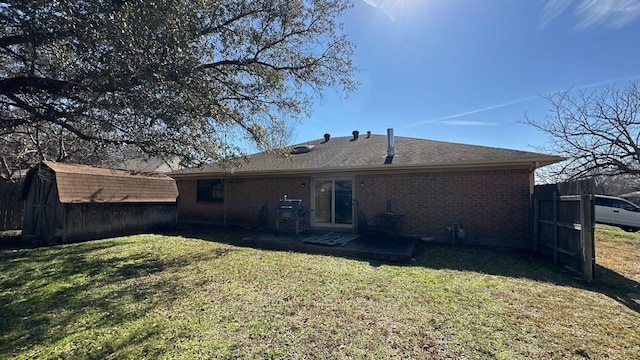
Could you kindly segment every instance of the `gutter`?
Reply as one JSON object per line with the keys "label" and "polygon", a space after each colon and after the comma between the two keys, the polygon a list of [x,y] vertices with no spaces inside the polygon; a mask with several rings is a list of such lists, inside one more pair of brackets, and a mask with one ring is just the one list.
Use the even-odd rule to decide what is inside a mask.
{"label": "gutter", "polygon": [[557,156],[551,157],[532,158],[524,160],[505,160],[477,162],[436,163],[430,164],[402,165],[394,165],[390,164],[343,167],[336,167],[300,169],[283,169],[248,171],[234,171],[234,169],[226,171],[197,172],[185,174],[166,174],[175,179],[199,178],[210,177],[213,175],[221,177],[252,177],[267,176],[290,175],[302,175],[332,173],[360,173],[364,172],[377,173],[397,172],[436,171],[459,171],[485,169],[489,170],[518,168],[531,170],[565,160],[567,158]]}

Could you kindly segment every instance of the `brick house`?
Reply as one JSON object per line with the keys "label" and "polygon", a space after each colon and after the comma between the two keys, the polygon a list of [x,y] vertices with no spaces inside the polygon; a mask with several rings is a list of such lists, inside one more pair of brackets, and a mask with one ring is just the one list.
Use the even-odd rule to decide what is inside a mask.
{"label": "brick house", "polygon": [[[353,137],[330,137],[292,146],[286,154],[264,152],[251,155],[234,165],[211,164],[193,169],[185,169],[169,173],[176,181],[179,191],[178,211],[179,221],[275,227],[277,221],[275,207],[283,197],[302,199],[308,210],[304,220],[307,228],[352,231],[368,230],[392,218],[402,234],[429,235],[440,241],[463,241],[468,243],[530,248],[530,208],[536,168],[561,161],[561,157],[529,152],[394,136],[390,128],[387,135],[359,134],[354,130]],[[460,234],[454,229],[463,229],[464,237]]]}

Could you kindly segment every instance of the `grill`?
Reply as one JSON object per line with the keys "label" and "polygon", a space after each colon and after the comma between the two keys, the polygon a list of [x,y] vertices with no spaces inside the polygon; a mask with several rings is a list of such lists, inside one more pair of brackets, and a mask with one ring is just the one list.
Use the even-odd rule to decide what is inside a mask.
{"label": "grill", "polygon": [[376,215],[376,230],[393,236],[396,239],[400,234],[401,225],[404,215],[400,214],[390,213],[381,213]]}
{"label": "grill", "polygon": [[304,202],[300,199],[288,199],[285,194],[282,199],[280,199],[276,208],[276,234],[280,233],[280,221],[286,221],[290,219],[295,220],[295,235],[297,236],[300,231],[300,221],[302,220],[304,226],[304,220],[306,213]]}
{"label": "grill", "polygon": [[389,234],[396,238],[400,235],[401,225],[404,215],[402,214],[393,213],[391,210],[391,200],[387,200],[387,211],[376,215],[376,230],[382,232]]}

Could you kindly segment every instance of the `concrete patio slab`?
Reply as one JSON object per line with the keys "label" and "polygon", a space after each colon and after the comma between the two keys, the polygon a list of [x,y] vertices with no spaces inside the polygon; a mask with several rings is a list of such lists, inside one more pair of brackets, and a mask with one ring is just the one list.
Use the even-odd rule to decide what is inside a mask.
{"label": "concrete patio slab", "polygon": [[320,254],[354,258],[376,260],[388,262],[407,262],[411,260],[417,242],[415,238],[409,238],[378,235],[366,235],[360,236],[343,244],[327,245],[305,242],[304,239],[309,237],[309,235],[294,236],[290,235],[276,235],[272,233],[263,233],[240,240],[237,245],[253,247],[263,249],[286,251],[293,251],[316,254]]}

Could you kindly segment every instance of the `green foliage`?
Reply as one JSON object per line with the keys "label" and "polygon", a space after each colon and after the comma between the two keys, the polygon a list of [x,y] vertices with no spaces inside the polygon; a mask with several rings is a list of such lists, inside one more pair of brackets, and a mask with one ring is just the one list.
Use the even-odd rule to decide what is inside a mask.
{"label": "green foliage", "polygon": [[45,159],[65,161],[94,162],[105,156],[105,152],[130,147],[152,155],[179,156],[189,162],[211,161],[239,151],[225,135],[239,136],[258,146],[268,147],[274,133],[285,133],[289,123],[308,111],[313,98],[326,87],[339,87],[348,93],[355,87],[351,57],[353,48],[337,21],[349,6],[346,0],[277,0],[263,1],[239,0],[87,1],[30,1],[3,1],[0,6],[0,135],[5,177],[10,167]]}
{"label": "green foliage", "polygon": [[638,273],[623,276],[612,269],[600,269],[595,282],[588,286],[529,254],[432,244],[424,245],[412,264],[397,265],[299,253],[257,250],[218,243],[238,240],[249,234],[224,231],[176,236],[144,235],[38,249],[2,250],[0,258],[0,358],[288,358],[638,358],[640,354],[640,311],[621,299],[638,282]]}

